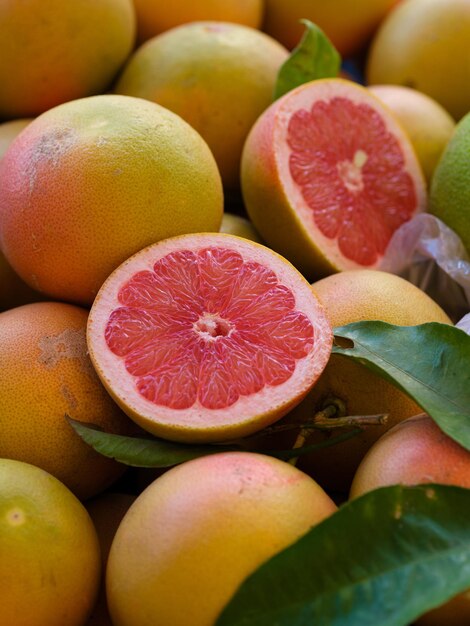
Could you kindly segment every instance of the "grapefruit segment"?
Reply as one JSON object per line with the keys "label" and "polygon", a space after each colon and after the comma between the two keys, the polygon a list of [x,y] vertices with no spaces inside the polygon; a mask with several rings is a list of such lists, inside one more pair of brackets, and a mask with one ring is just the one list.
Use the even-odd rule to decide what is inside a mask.
{"label": "grapefruit segment", "polygon": [[90,355],[100,377],[114,398],[135,421],[154,434],[179,441],[218,441],[249,434],[280,418],[304,397],[324,368],[329,357],[332,339],[331,327],[309,284],[286,260],[265,247],[234,236],[222,234],[200,234],[170,239],[142,250],[119,267],[105,282],[96,299],[89,316],[88,337]]}
{"label": "grapefruit segment", "polygon": [[351,82],[339,79],[324,79],[305,84],[287,94],[271,106],[259,119],[252,130],[245,145],[242,163],[242,189],[248,212],[255,226],[270,245],[288,258],[309,277],[317,277],[340,270],[378,267],[395,230],[425,206],[425,186],[420,167],[409,140],[399,125],[385,107],[365,89]]}

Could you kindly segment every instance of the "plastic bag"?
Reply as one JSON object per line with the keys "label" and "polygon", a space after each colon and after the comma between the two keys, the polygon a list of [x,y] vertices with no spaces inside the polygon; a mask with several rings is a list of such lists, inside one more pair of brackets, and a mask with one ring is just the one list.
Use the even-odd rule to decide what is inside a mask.
{"label": "plastic bag", "polygon": [[400,275],[419,287],[437,302],[455,323],[470,312],[470,259],[459,237],[439,219],[427,213],[421,213],[402,225],[393,235],[380,269]]}

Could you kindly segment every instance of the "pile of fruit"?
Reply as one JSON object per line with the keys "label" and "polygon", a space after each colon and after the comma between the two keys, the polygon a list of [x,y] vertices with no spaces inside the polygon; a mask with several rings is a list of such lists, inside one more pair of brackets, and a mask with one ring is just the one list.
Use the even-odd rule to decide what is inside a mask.
{"label": "pile of fruit", "polygon": [[383,270],[393,235],[425,212],[460,237],[462,256],[451,260],[470,275],[470,0],[172,0],[0,0],[0,626],[410,626],[469,626],[470,615],[470,336],[457,327],[450,293],[440,293],[439,303],[413,282]]}

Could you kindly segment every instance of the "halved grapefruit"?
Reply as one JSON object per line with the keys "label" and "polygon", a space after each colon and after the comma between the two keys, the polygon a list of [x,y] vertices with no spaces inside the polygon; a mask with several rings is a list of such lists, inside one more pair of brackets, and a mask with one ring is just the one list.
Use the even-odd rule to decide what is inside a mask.
{"label": "halved grapefruit", "polygon": [[204,233],[171,238],[144,249],[126,261],[111,274],[99,292],[90,313],[87,333],[90,355],[101,380],[124,411],[142,427],[158,436],[181,442],[205,442],[222,441],[250,434],[282,417],[306,395],[326,365],[331,351],[332,331],[322,308],[308,283],[290,263],[266,247],[232,235]]}
{"label": "halved grapefruit", "polygon": [[425,185],[420,166],[409,139],[386,107],[366,89],[352,82],[340,79],[325,79],[307,83],[289,92],[264,112],[251,131],[244,148],[242,163],[242,189],[247,210],[254,225],[268,244],[286,257],[309,278],[317,278],[340,270],[378,267],[395,230],[419,211],[424,210],[426,201]]}

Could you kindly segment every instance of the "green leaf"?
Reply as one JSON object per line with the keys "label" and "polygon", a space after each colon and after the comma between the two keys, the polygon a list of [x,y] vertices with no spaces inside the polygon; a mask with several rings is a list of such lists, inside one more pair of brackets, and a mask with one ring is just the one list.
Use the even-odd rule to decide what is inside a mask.
{"label": "green leaf", "polygon": [[[377,322],[358,322],[334,329],[335,341],[333,353],[353,359],[391,382],[413,398],[437,423],[444,432],[470,451],[470,336],[461,330],[449,325],[434,323],[404,327]],[[345,345],[339,338],[351,341],[353,346]]]}
{"label": "green leaf", "polygon": [[[68,422],[79,436],[98,453],[127,465],[137,467],[148,467],[159,468],[170,467],[201,456],[223,452],[238,450],[258,451],[254,446],[247,445],[250,439],[242,440],[232,445],[208,445],[202,446],[174,443],[156,438],[149,434],[148,438],[126,436],[105,432],[95,425],[83,423],[66,416]],[[293,459],[321,448],[329,447],[353,437],[360,433],[360,429],[355,429],[319,443],[304,446],[296,449],[267,451],[261,448],[259,452],[285,460]]]}
{"label": "green leaf", "polygon": [[275,100],[294,88],[312,80],[324,78],[336,77],[339,73],[341,58],[334,46],[320,28],[308,20],[303,18],[302,22],[307,27],[300,44],[292,52],[289,57],[280,68],[275,86],[274,95]]}
{"label": "green leaf", "polygon": [[470,507],[470,490],[438,485],[425,485],[411,488],[398,486],[379,489],[343,506],[338,512],[311,530],[307,535],[263,565],[243,583],[217,622],[218,626],[405,626],[417,617],[470,587],[470,526],[468,518]]}
{"label": "green leaf", "polygon": [[67,420],[81,438],[98,452],[107,457],[112,458],[124,464],[136,467],[170,467],[205,455],[229,451],[238,450],[240,447],[233,446],[211,445],[203,446],[180,444],[154,438],[129,437],[105,432],[99,429],[67,417]]}

